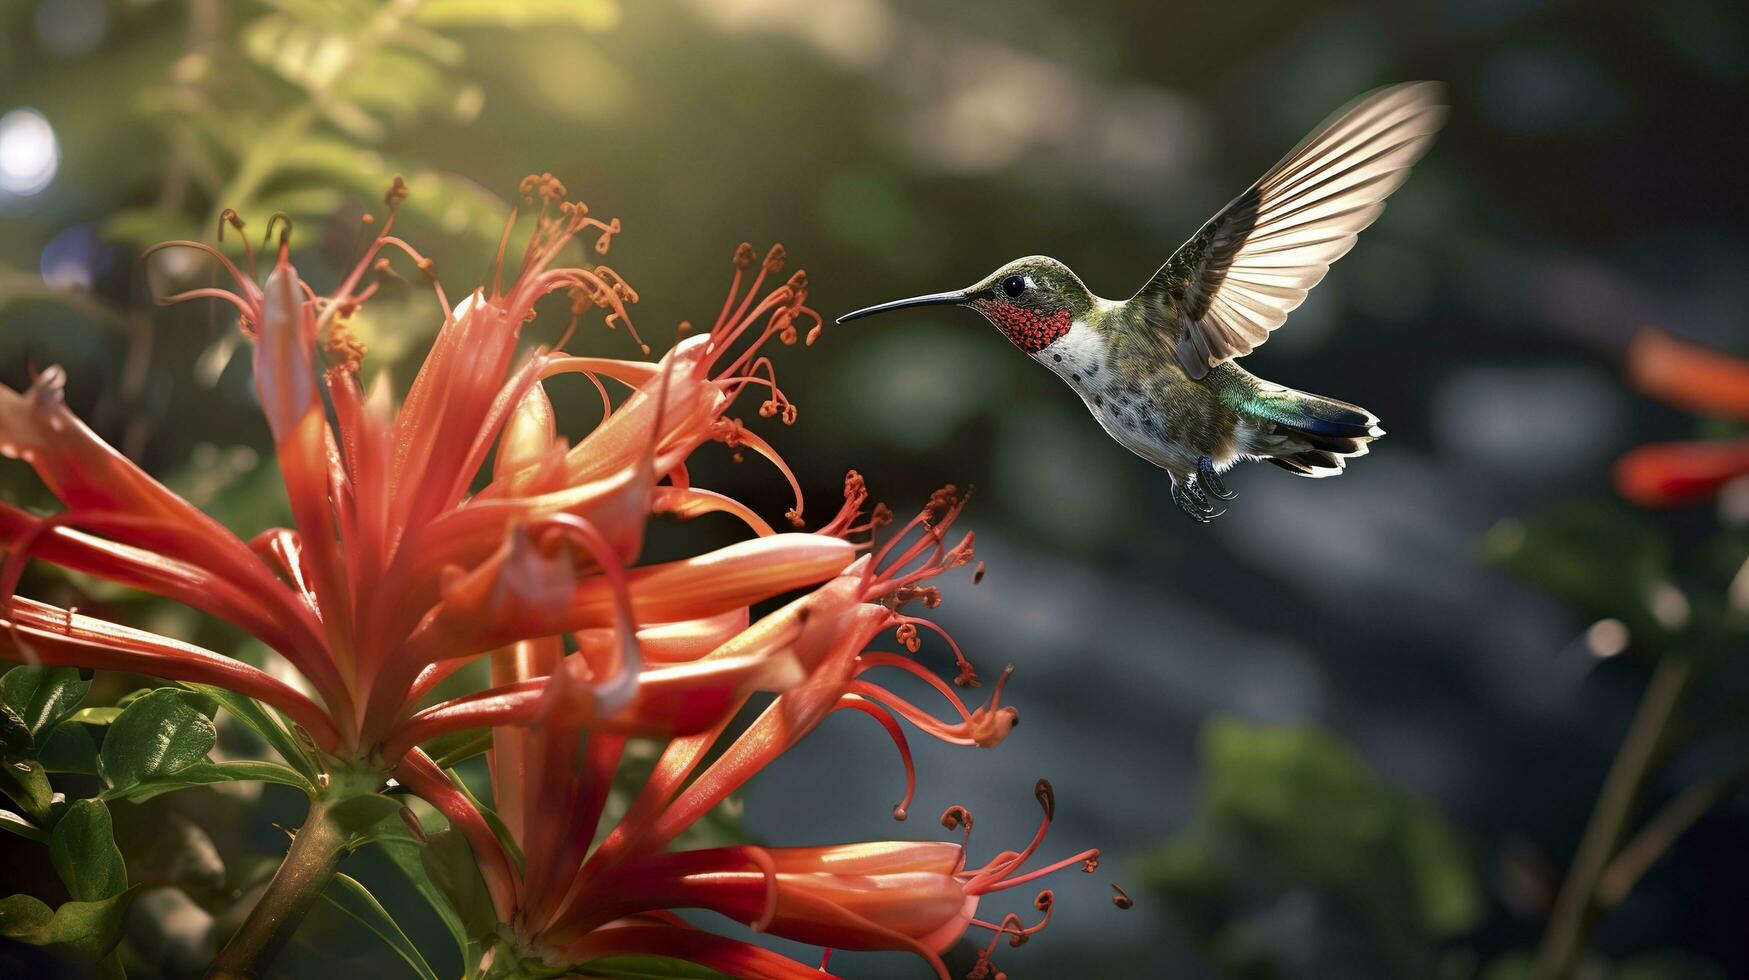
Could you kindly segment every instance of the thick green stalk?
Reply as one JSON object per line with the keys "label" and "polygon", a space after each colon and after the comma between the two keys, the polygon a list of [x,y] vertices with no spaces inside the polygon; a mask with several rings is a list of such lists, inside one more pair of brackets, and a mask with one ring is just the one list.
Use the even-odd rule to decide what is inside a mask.
{"label": "thick green stalk", "polygon": [[335,801],[320,798],[312,801],[305,824],[296,831],[285,858],[261,898],[238,931],[222,949],[206,975],[208,980],[236,980],[261,977],[333,878],[349,837],[332,817]]}

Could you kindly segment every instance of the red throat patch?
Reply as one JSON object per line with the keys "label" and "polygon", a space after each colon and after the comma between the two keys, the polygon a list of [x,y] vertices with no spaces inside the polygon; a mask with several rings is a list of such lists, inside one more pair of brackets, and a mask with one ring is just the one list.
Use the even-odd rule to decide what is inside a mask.
{"label": "red throat patch", "polygon": [[1028,354],[1036,354],[1068,333],[1071,328],[1072,318],[1068,308],[1047,311],[1031,309],[997,300],[980,299],[973,302],[972,306],[991,320],[1016,347]]}

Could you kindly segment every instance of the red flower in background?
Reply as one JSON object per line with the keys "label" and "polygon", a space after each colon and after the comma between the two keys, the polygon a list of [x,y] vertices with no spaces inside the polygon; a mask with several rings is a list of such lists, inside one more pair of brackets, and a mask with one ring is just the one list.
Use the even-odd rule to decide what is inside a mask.
{"label": "red flower in background", "polygon": [[[1660,330],[1648,328],[1640,330],[1628,349],[1627,365],[1630,381],[1642,391],[1669,404],[1703,416],[1749,421],[1749,361],[1676,338]],[[1749,438],[1706,441],[1676,441],[1651,444],[1629,451],[1616,464],[1614,476],[1618,491],[1637,505],[1652,507],[1676,506],[1710,499],[1727,483],[1749,475]]]}

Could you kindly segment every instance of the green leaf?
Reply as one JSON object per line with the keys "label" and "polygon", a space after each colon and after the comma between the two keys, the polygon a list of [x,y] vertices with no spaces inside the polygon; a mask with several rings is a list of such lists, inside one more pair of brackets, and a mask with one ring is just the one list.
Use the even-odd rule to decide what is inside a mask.
{"label": "green leaf", "polygon": [[48,832],[38,827],[22,816],[11,811],[0,809],[0,829],[41,843],[49,843],[51,838]]}
{"label": "green leaf", "polygon": [[313,780],[319,770],[314,761],[280,720],[267,708],[254,700],[219,687],[182,681],[182,686],[212,699],[239,721],[257,734],[292,767]]}
{"label": "green leaf", "polygon": [[355,879],[343,873],[337,873],[329,887],[322,892],[323,899],[365,926],[399,954],[422,980],[438,980],[437,976],[415,946],[382,905]]}
{"label": "green leaf", "polygon": [[114,840],[111,816],[104,802],[85,798],[71,804],[54,827],[51,843],[51,859],[70,896],[77,901],[92,902],[114,897],[127,889],[127,877],[123,858]]}
{"label": "green leaf", "polygon": [[371,836],[390,819],[398,820],[402,803],[398,800],[379,793],[367,793],[348,798],[334,805],[330,813],[330,818],[348,837],[350,848],[360,846],[360,841]]}
{"label": "green leaf", "polygon": [[447,769],[487,751],[492,746],[492,730],[487,727],[450,732],[421,744],[420,748],[441,768]]}
{"label": "green leaf", "polygon": [[496,925],[496,914],[488,891],[470,846],[460,834],[453,830],[444,830],[430,835],[420,853],[426,876],[445,899],[462,925],[467,938],[478,941],[491,936]]}
{"label": "green leaf", "polygon": [[120,938],[122,916],[136,891],[137,886],[100,901],[71,901],[53,910],[33,896],[18,894],[0,900],[0,936],[39,946],[62,946],[88,960],[100,959],[112,950]]}
{"label": "green leaf", "polygon": [[607,956],[580,965],[592,977],[613,978],[613,980],[722,980],[733,976],[690,961],[667,956]]}
{"label": "green leaf", "polygon": [[312,797],[317,791],[315,786],[294,770],[275,763],[255,761],[207,762],[203,761],[183,768],[172,773],[134,782],[124,786],[113,787],[101,795],[107,799],[116,799],[139,803],[173,791],[222,782],[241,781],[258,781],[290,786]]}
{"label": "green leaf", "polygon": [[205,760],[206,755],[216,744],[216,729],[209,718],[197,709],[190,694],[175,688],[161,688],[150,691],[131,703],[111,726],[100,754],[100,769],[116,794],[140,783],[164,779]]}
{"label": "green leaf", "polygon": [[51,808],[53,801],[53,792],[42,763],[29,759],[0,759],[0,789],[24,810],[32,821],[40,825],[48,825],[51,821]]}
{"label": "green leaf", "polygon": [[38,752],[38,758],[48,772],[77,773],[87,775],[98,775],[98,746],[82,723],[78,722],[75,715],[53,729],[43,743]]}
{"label": "green leaf", "polygon": [[373,829],[351,842],[354,848],[375,843],[386,858],[402,873],[429,905],[450,932],[464,963],[477,963],[481,951],[470,948],[468,931],[458,914],[434,883],[427,872],[423,856],[426,841],[430,833],[411,808],[401,807],[397,812],[383,817]]}
{"label": "green leaf", "polygon": [[81,676],[80,669],[72,667],[53,667],[24,665],[13,668],[0,677],[0,693],[28,726],[33,736],[40,737],[77,709],[89,692],[92,682]]}

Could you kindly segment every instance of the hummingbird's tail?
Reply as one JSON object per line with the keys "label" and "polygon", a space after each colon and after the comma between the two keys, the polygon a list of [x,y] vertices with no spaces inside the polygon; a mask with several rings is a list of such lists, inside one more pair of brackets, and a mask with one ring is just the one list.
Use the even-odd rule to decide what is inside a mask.
{"label": "hummingbird's tail", "polygon": [[1256,425],[1251,452],[1271,463],[1303,477],[1319,478],[1342,473],[1347,458],[1366,454],[1370,442],[1385,434],[1376,415],[1350,403],[1259,381],[1257,390],[1244,408]]}

